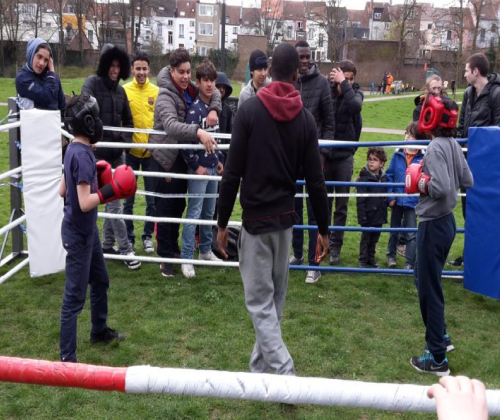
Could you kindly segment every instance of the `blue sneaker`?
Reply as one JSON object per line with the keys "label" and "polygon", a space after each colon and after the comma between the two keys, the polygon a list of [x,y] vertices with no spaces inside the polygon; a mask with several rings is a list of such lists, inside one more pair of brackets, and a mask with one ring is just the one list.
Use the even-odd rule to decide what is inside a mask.
{"label": "blue sneaker", "polygon": [[415,356],[411,358],[410,362],[413,367],[418,371],[424,373],[429,373],[441,377],[450,375],[450,372],[447,357],[441,363],[437,363],[431,353],[424,352],[424,354],[420,357]]}

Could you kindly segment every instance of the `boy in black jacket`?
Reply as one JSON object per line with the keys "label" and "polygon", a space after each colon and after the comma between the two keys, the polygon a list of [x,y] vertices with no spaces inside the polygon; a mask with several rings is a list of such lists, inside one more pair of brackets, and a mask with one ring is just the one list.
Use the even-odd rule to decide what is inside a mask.
{"label": "boy in black jacket", "polygon": [[[387,206],[385,197],[358,197],[357,202],[358,222],[363,227],[380,227],[387,222]],[[362,168],[358,181],[361,182],[371,182],[378,183],[387,181],[385,172],[383,168],[387,159],[386,151],[380,147],[372,147],[368,149],[367,158],[367,164]],[[376,244],[378,243],[381,233],[379,232],[362,232],[360,245],[359,264],[360,268],[378,268],[375,258]],[[358,193],[383,193],[387,191],[382,187],[358,187]]]}
{"label": "boy in black jacket", "polygon": [[328,246],[328,214],[327,195],[321,166],[315,121],[311,114],[303,107],[299,92],[293,87],[298,77],[299,57],[297,52],[290,44],[280,44],[274,51],[271,71],[274,82],[259,90],[256,96],[248,99],[238,110],[233,127],[232,139],[222,179],[219,198],[218,245],[222,254],[226,257],[224,249],[227,244],[227,226],[241,182],[240,198],[243,224],[239,241],[239,266],[245,292],[246,307],[251,316],[256,334],[256,341],[250,362],[251,372],[295,375],[294,363],[281,336],[281,320],[287,288],[291,236],[296,217],[294,205],[295,184],[302,168],[305,177],[312,207],[317,220],[319,233],[317,250],[320,262],[326,255]]}

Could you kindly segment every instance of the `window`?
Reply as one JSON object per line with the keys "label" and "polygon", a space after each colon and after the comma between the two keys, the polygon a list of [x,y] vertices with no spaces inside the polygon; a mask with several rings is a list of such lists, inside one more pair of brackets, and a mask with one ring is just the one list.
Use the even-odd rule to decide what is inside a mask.
{"label": "window", "polygon": [[452,39],[452,31],[450,30],[447,31],[447,36],[446,38],[448,41]]}
{"label": "window", "polygon": [[214,9],[212,5],[201,5],[200,3],[199,8],[199,15],[202,16],[213,16],[214,14]]}
{"label": "window", "polygon": [[208,48],[204,46],[199,46],[198,49],[198,54],[201,56],[206,56],[208,51]]}
{"label": "window", "polygon": [[88,30],[88,34],[87,35],[89,42],[89,43],[93,43],[94,39],[93,41],[93,30]]}
{"label": "window", "polygon": [[173,33],[172,31],[168,31],[168,44],[171,45],[173,44]]}
{"label": "window", "polygon": [[173,26],[173,20],[169,19],[167,22],[168,27],[169,26]]}
{"label": "window", "polygon": [[299,21],[298,23],[297,21],[297,29],[300,30],[303,28],[303,22]]}
{"label": "window", "polygon": [[315,36],[314,30],[313,28],[309,28],[307,36],[308,40],[310,40],[314,39],[314,34]]}
{"label": "window", "polygon": [[409,39],[413,39],[413,31],[410,30],[407,34],[406,38]]}
{"label": "window", "polygon": [[279,31],[280,30],[282,26],[282,22],[278,21],[277,23],[276,21],[276,27]]}
{"label": "window", "polygon": [[293,30],[292,26],[288,26],[287,29],[287,38],[290,39],[292,38],[292,28]]}
{"label": "window", "polygon": [[319,34],[318,45],[320,48],[323,47],[323,43],[324,41],[323,34],[321,33]]}
{"label": "window", "polygon": [[51,22],[46,22],[45,26],[47,27],[51,27]]}
{"label": "window", "polygon": [[228,43],[228,34],[226,31],[225,36],[225,43]]}
{"label": "window", "polygon": [[184,38],[184,24],[179,24],[179,38]]}
{"label": "window", "polygon": [[158,23],[157,28],[157,33],[158,37],[162,37],[163,27],[164,26],[160,23]]}
{"label": "window", "polygon": [[192,20],[190,22],[190,27],[195,27],[195,22],[196,21]]}
{"label": "window", "polygon": [[432,23],[429,23],[428,25],[428,29],[431,30],[432,28]]}
{"label": "window", "polygon": [[315,61],[316,53],[315,49],[314,51],[313,49],[311,52],[311,61]]}
{"label": "window", "polygon": [[230,24],[230,17],[228,16],[226,16],[225,20],[225,24],[229,24],[228,25]]}
{"label": "window", "polygon": [[318,63],[321,59],[321,51],[317,51],[316,54],[316,60]]}
{"label": "window", "polygon": [[382,18],[382,13],[374,13],[374,20],[381,20]]}
{"label": "window", "polygon": [[233,27],[233,34],[238,34],[238,27],[234,26],[236,27]]}
{"label": "window", "polygon": [[385,30],[389,30],[390,28],[390,22],[386,22],[385,25]]}
{"label": "window", "polygon": [[497,31],[497,26],[496,24],[492,24],[491,31],[491,32],[496,33]]}
{"label": "window", "polygon": [[483,29],[485,28],[481,29],[480,34],[480,40],[483,41],[485,40],[485,29]]}
{"label": "window", "polygon": [[356,28],[360,28],[361,27],[361,23],[359,22],[352,22],[351,26]]}
{"label": "window", "polygon": [[213,36],[213,24],[211,23],[200,23],[199,26],[199,35]]}
{"label": "window", "polygon": [[151,25],[151,21],[149,18],[145,20],[145,24],[146,26],[150,26]]}
{"label": "window", "polygon": [[75,9],[73,5],[67,5],[66,7],[67,13],[72,14],[76,13],[75,12]]}

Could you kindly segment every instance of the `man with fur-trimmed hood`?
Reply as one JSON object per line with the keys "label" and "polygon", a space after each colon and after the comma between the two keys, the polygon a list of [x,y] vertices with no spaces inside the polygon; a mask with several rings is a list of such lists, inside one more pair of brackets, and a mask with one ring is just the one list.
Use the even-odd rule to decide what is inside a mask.
{"label": "man with fur-trimmed hood", "polygon": [[[128,54],[122,49],[111,44],[105,44],[101,51],[101,56],[96,74],[88,77],[84,83],[81,93],[93,96],[98,100],[99,114],[104,126],[123,127],[134,127],[133,120],[128,100],[124,89],[119,83],[120,79],[125,80],[130,76],[130,63]],[[103,227],[103,252],[108,253],[134,256],[133,250],[128,238],[125,222],[121,219],[105,219]],[[105,160],[114,168],[124,163],[123,149],[115,148],[99,148],[94,151],[97,160]],[[102,142],[131,142],[131,133],[122,133],[114,131],[104,131]],[[104,211],[115,214],[122,214],[123,210],[120,199],[106,204]],[[141,264],[139,261],[125,261],[125,265],[131,269],[139,268]],[[114,248],[115,238],[118,243],[118,249]]]}

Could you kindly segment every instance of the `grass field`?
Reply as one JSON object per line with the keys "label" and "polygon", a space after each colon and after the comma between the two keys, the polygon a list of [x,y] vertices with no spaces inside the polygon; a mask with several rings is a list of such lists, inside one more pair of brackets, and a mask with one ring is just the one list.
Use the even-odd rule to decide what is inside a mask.
{"label": "grass field", "polygon": [[[90,316],[87,305],[79,319],[78,357],[81,362],[114,366],[149,364],[155,366],[246,371],[254,340],[253,328],[244,305],[242,284],[238,271],[233,269],[197,269],[197,278],[186,280],[176,270],[176,277],[168,280],[162,277],[156,264],[144,264],[139,271],[131,272],[120,262],[108,261],[111,283],[109,294],[109,325],[125,334],[127,339],[118,345],[105,346],[89,344]],[[410,383],[428,385],[435,382],[435,378],[418,374],[409,364],[410,357],[423,351],[424,330],[419,312],[417,295],[412,277],[356,274],[325,274],[315,285],[305,285],[305,272],[295,270],[291,274],[282,327],[285,341],[294,359],[298,375],[377,382]],[[282,405],[188,397],[133,395],[0,383],[0,419],[48,418],[101,419],[364,419],[433,419],[433,414],[382,412],[372,410],[305,406],[286,407]],[[0,354],[58,361],[59,316],[64,284],[64,273],[32,279],[25,269],[0,286]],[[500,388],[500,357],[497,349],[500,338],[498,327],[500,308],[497,302],[466,292],[459,280],[444,279],[447,322],[457,350],[449,356],[452,373],[480,378],[490,388]],[[413,98],[364,104],[363,126],[404,129],[411,117]],[[346,233],[342,257],[342,265],[357,266],[360,233]],[[3,186],[0,190],[0,226],[6,225],[9,215],[9,189]],[[0,134],[0,173],[8,170],[8,143],[6,134]],[[13,79],[0,79],[0,103],[14,92]],[[377,248],[378,262],[384,264],[388,234],[383,234]],[[464,236],[458,234],[449,259],[460,256]],[[399,139],[398,136],[363,134],[362,141]],[[355,200],[350,200],[348,225],[357,226]],[[64,90],[78,90],[83,80],[64,79]],[[355,175],[365,161],[365,150],[361,147],[356,154]],[[137,214],[144,214],[144,200],[141,195],[138,199]],[[463,226],[461,211],[456,208],[457,226]],[[0,119],[6,114],[6,107],[0,107]],[[136,225],[136,234],[140,235],[141,226]],[[136,252],[143,256],[143,250],[137,246]],[[397,266],[402,267],[404,262],[400,257]],[[0,270],[0,276],[7,271],[5,267]],[[240,219],[238,211],[232,219]]]}

